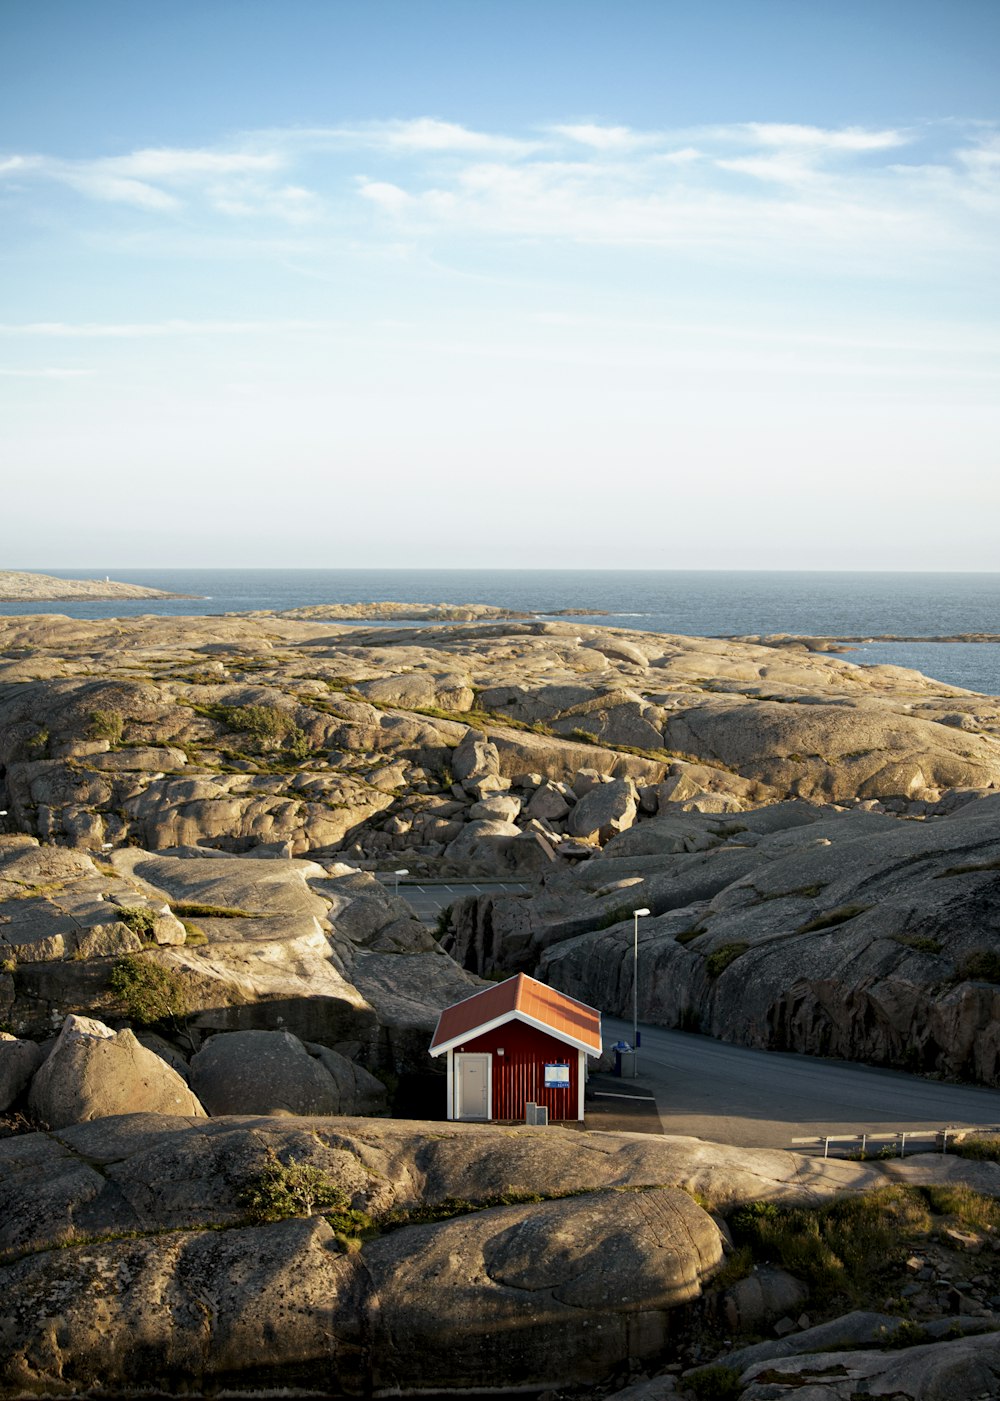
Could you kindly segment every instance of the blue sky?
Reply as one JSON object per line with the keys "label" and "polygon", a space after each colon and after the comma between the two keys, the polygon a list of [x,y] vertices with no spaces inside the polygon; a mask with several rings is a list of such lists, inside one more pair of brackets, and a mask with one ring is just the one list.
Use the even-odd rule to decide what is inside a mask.
{"label": "blue sky", "polygon": [[0,67],[0,447],[5,465],[0,562],[9,567],[196,565],[997,569],[1000,142],[996,93],[1000,6],[991,3],[677,3],[454,0],[122,3],[6,0]]}

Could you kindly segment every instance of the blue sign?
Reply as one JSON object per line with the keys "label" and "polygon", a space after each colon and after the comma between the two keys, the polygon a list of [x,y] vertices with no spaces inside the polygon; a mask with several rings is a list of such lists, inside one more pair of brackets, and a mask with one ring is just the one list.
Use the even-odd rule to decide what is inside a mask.
{"label": "blue sign", "polygon": [[565,1063],[546,1063],[544,1067],[544,1085],[545,1089],[556,1088],[568,1088],[570,1081],[570,1066]]}

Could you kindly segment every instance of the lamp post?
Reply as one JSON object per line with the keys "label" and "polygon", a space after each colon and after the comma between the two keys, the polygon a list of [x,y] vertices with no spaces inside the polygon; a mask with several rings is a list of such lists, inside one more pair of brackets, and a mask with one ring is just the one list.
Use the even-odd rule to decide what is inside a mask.
{"label": "lamp post", "polygon": [[638,1071],[638,1034],[637,1011],[638,938],[638,918],[650,915],[651,911],[647,908],[633,910],[634,920],[633,965],[633,1078],[637,1077]]}
{"label": "lamp post", "polygon": [[397,898],[398,896],[399,877],[408,875],[409,873],[408,869],[405,868],[394,871],[395,883],[394,893]]}

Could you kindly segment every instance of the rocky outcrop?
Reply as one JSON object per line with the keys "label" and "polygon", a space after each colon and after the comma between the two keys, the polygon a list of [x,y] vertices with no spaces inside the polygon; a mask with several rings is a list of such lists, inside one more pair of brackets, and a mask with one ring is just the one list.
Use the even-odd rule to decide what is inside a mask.
{"label": "rocky outcrop", "polygon": [[[468,1124],[245,1116],[196,1121],[141,1113],[0,1140],[0,1395],[56,1392],[71,1378],[74,1392],[99,1384],[128,1395],[140,1386],[163,1393],[248,1395],[284,1388],[326,1395],[469,1393],[597,1385],[595,1394],[608,1394],[607,1379],[672,1366],[649,1382],[663,1393],[674,1378],[685,1389],[690,1373],[678,1378],[696,1338],[702,1364],[718,1362],[740,1376],[744,1395],[788,1375],[790,1385],[842,1385],[940,1400],[990,1391],[996,1333],[927,1345],[954,1330],[992,1327],[994,1315],[896,1317],[867,1311],[810,1323],[801,1279],[763,1266],[736,1283],[715,1282],[730,1246],[725,1217],[749,1201],[812,1207],[886,1186],[881,1166],[730,1148],[693,1139],[551,1128],[540,1133]],[[327,1192],[323,1214],[250,1219],[266,1182],[280,1190],[266,1197],[272,1216],[297,1209],[283,1196],[296,1174]],[[992,1263],[932,1244],[952,1279],[975,1273],[988,1289]],[[940,1155],[898,1164],[933,1180]],[[948,1160],[950,1180],[997,1165]],[[772,1337],[745,1347],[739,1329]]]}
{"label": "rocky outcrop", "polygon": [[[653,1359],[722,1261],[723,1237],[713,1218],[686,1191],[715,1184],[734,1201],[763,1197],[801,1202],[873,1185],[879,1174],[858,1163],[807,1164],[790,1154],[717,1149],[693,1140],[552,1130],[536,1136],[491,1127],[312,1118],[184,1120],[141,1114],[0,1141],[0,1289],[5,1300],[0,1385],[3,1394],[54,1389],[70,1375],[77,1390],[97,1382],[127,1392],[140,1383],[165,1392],[224,1389],[235,1395],[292,1385],[324,1394],[544,1387],[597,1379],[628,1358]],[[335,1232],[351,1228],[317,1216],[248,1225],[246,1197],[273,1169],[297,1165],[313,1170],[376,1221],[394,1217],[397,1227],[344,1251]],[[407,1226],[407,1213],[460,1198],[481,1208],[452,1220]],[[494,1206],[498,1194],[535,1199]]]}
{"label": "rocky outcrop", "polygon": [[[456,967],[406,905],[371,875],[343,865],[234,856],[196,851],[170,855],[127,848],[100,865],[84,853],[40,846],[28,838],[0,838],[0,1016],[22,1037],[43,1038],[73,1012],[138,1026],[157,1014],[132,1003],[126,990],[112,986],[112,974],[123,959],[130,969],[154,968],[167,985],[172,1012],[158,1014],[186,1052],[207,1031],[279,1031],[335,1050],[349,1044],[351,1058],[371,1071],[425,1068],[428,1039],[441,1008],[475,990],[479,980]],[[368,1103],[375,1091],[362,1074],[352,1090],[343,1070],[325,1112],[341,1112],[353,1093]],[[155,943],[164,925],[170,942]],[[175,925],[185,942],[176,943]]]}
{"label": "rocky outcrop", "polygon": [[0,602],[54,601],[153,599],[188,598],[195,596],[174,594],[153,588],[109,580],[84,580],[68,579],[31,572],[0,570]]}
{"label": "rocky outcrop", "polygon": [[783,1393],[813,1397],[818,1401],[851,1401],[860,1395],[904,1397],[909,1401],[953,1401],[957,1397],[992,1397],[1000,1387],[1000,1335],[992,1334],[908,1348],[904,1351],[860,1351],[806,1354],[792,1358],[778,1359],[746,1369],[740,1377],[740,1401],[770,1401]]}
{"label": "rocky outcrop", "polygon": [[[576,818],[571,802],[564,813],[546,784],[571,788],[582,769],[637,785],[637,820],[680,810],[727,813],[797,795],[812,802],[877,802],[909,814],[1000,784],[1000,714],[996,703],[895,668],[861,668],[833,655],[751,642],[666,637],[565,622],[503,620],[401,630],[353,628],[288,616],[80,621],[50,617],[0,619],[0,781],[12,824],[42,838],[94,850],[131,841],[156,850],[197,843],[233,851],[348,852],[359,860],[439,861],[467,821],[487,816],[469,808],[512,787],[522,804],[510,818],[525,832],[538,821],[558,844]],[[486,758],[465,772],[465,750]]]}
{"label": "rocky outcrop", "polygon": [[[353,1114],[385,1102],[385,1086],[329,1048],[318,1048],[317,1058],[311,1058],[302,1042],[287,1032],[247,1031],[211,1037],[190,1062],[190,1085],[209,1114],[215,1116],[231,1114],[264,1115],[282,1113],[297,1115]],[[361,1076],[368,1084],[362,1089]]]}
{"label": "rocky outcrop", "polygon": [[204,1118],[205,1110],[182,1078],[164,1060],[140,1044],[128,1028],[116,1034],[101,1022],[77,1016],[68,1016],[53,1049],[32,1080],[27,1104],[34,1120],[53,1128],[121,1114],[155,1113]]}
{"label": "rocky outcrop", "polygon": [[995,1034],[1000,994],[999,798],[988,797],[934,820],[906,821],[873,812],[784,803],[729,818],[686,813],[638,824],[606,844],[601,857],[568,874],[549,874],[543,890],[486,895],[455,906],[446,947],[464,966],[486,975],[519,970],[535,973],[583,1000],[624,1016],[631,1014],[633,910],[648,907],[654,915],[639,922],[639,1017],[659,1025],[692,1028],[752,1046],[834,1056],[1000,1084],[1000,1043]]}

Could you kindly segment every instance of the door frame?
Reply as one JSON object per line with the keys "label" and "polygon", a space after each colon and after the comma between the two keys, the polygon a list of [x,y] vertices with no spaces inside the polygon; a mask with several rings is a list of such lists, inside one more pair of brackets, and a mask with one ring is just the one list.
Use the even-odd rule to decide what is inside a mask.
{"label": "door frame", "polygon": [[[456,1120],[462,1120],[470,1122],[490,1122],[492,1118],[492,1055],[488,1052],[455,1052],[453,1059],[453,1071],[452,1078],[454,1089],[450,1117]],[[486,1062],[486,1114],[484,1118],[468,1118],[463,1112],[461,1089],[461,1079],[462,1063],[467,1059],[478,1059]]]}

